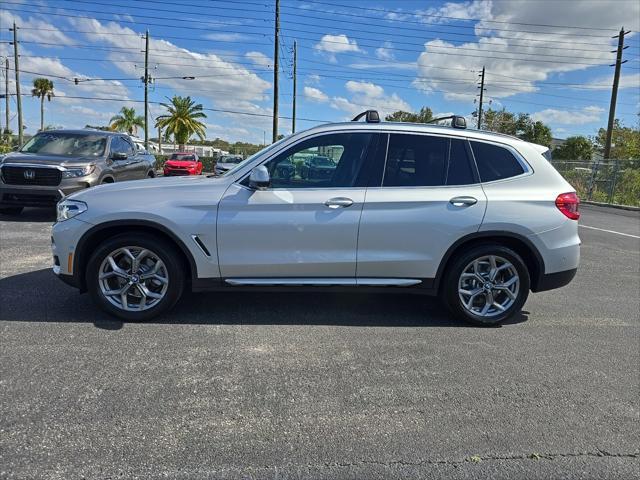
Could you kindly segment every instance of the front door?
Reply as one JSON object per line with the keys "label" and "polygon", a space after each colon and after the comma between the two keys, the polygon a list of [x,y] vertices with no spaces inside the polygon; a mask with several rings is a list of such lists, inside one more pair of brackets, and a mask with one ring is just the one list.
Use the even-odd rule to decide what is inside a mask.
{"label": "front door", "polygon": [[359,230],[357,269],[357,278],[378,277],[421,279],[425,280],[435,278],[440,261],[450,246],[461,237],[479,230],[486,208],[486,197],[479,183],[467,140],[434,135],[404,134],[391,133],[389,137],[388,151],[382,179],[382,184],[368,189]]}
{"label": "front door", "polygon": [[[218,216],[218,245],[222,278],[324,278],[328,283],[333,279],[355,279],[358,226],[366,192],[367,158],[377,143],[378,135],[373,133],[341,133],[320,135],[300,142],[264,163],[270,174],[271,184],[268,188],[260,190],[250,188],[247,178],[229,188],[220,202]],[[323,175],[310,176],[304,174],[302,167],[319,156],[325,165]]]}

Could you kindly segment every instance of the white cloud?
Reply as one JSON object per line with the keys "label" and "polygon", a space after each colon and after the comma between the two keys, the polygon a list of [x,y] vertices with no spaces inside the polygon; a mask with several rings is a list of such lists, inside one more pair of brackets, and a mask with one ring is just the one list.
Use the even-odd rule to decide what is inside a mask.
{"label": "white cloud", "polygon": [[305,83],[309,85],[319,85],[321,80],[321,77],[317,74],[309,74],[311,75],[307,75],[305,79]]}
{"label": "white cloud", "polygon": [[[0,13],[0,25],[7,26],[11,25],[15,22],[20,28],[19,30],[20,40],[24,41],[44,43],[43,47],[49,47],[62,46],[74,43],[72,39],[56,27],[42,20],[34,18],[22,18],[3,9]],[[55,44],[53,45],[45,45],[47,44]]]}
{"label": "white cloud", "polygon": [[323,92],[319,89],[313,87],[305,86],[303,92],[304,96],[309,100],[321,103],[328,101],[329,97]]}
{"label": "white cloud", "polygon": [[367,109],[374,109],[378,111],[382,117],[398,110],[411,111],[411,106],[395,93],[389,95],[385,93],[384,89],[380,86],[370,82],[348,81],[345,85],[346,90],[352,94],[351,100],[338,96],[332,98],[331,102],[331,106],[336,109],[346,112],[351,116],[361,112]]}
{"label": "white cloud", "polygon": [[382,47],[377,48],[375,51],[377,58],[384,60],[394,60],[394,55],[392,50],[393,46],[392,42],[388,41],[385,41]]}
{"label": "white cloud", "polygon": [[[640,3],[630,2],[622,8],[613,1],[594,2],[587,0],[577,0],[570,2],[546,2],[543,9],[538,2],[520,0],[493,2],[486,0],[477,0],[458,4],[448,3],[438,9],[431,9],[430,13],[469,19],[482,19],[474,23],[475,34],[481,38],[460,45],[439,39],[426,42],[424,51],[418,58],[418,78],[414,81],[415,86],[426,93],[436,90],[445,91],[445,99],[471,101],[476,95],[477,73],[485,66],[487,73],[487,95],[493,98],[502,98],[538,90],[537,82],[545,81],[552,75],[575,71],[585,71],[592,67],[588,64],[609,65],[614,60],[609,47],[613,48],[614,39],[603,39],[599,42],[594,42],[593,31],[556,27],[551,30],[543,27],[524,27],[521,23],[570,25],[575,24],[576,12],[580,11],[580,23],[584,25],[596,25],[617,31],[620,25],[628,25],[630,18],[640,18]],[[447,19],[422,17],[425,22],[443,22]],[[497,20],[504,23],[492,23],[488,20]],[[556,49],[550,48],[555,42]],[[582,49],[595,50],[587,52]]]}
{"label": "white cloud", "polygon": [[269,68],[267,67],[272,67],[273,63],[271,58],[260,52],[253,51],[245,54],[246,57],[250,60],[256,65],[262,67]]}
{"label": "white cloud", "polygon": [[[611,90],[612,86],[612,76],[611,75],[604,77],[598,77],[579,87],[595,90]],[[640,73],[636,73],[632,74],[624,74],[620,76],[619,89],[626,89],[631,88],[640,89]]]}
{"label": "white cloud", "polygon": [[214,41],[220,41],[224,42],[224,41],[228,42],[244,40],[249,38],[248,36],[240,33],[230,33],[219,32],[215,33],[211,33],[204,35],[204,38]]}
{"label": "white cloud", "polygon": [[571,111],[549,108],[532,114],[531,117],[533,120],[551,124],[576,125],[581,125],[595,122],[600,120],[605,110],[603,108],[596,106],[589,106],[577,111]]}
{"label": "white cloud", "polygon": [[363,52],[358,46],[357,41],[349,39],[347,35],[343,34],[335,35],[327,34],[322,37],[319,43],[314,46],[315,51],[326,53],[329,59],[335,62],[336,58],[335,54],[350,52]]}

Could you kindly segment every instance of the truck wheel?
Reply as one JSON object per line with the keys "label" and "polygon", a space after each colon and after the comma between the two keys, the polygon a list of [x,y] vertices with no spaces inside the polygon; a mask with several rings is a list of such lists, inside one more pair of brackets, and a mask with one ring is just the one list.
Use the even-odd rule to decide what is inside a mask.
{"label": "truck wheel", "polygon": [[527,299],[530,287],[530,277],[527,267],[519,255],[509,248],[495,244],[486,244],[472,248],[455,260],[448,270],[444,280],[442,297],[449,310],[458,318],[479,325],[497,325],[519,312]]}
{"label": "truck wheel", "polygon": [[131,233],[119,235],[107,240],[98,246],[87,264],[86,277],[88,291],[95,302],[106,312],[129,321],[142,321],[150,319],[167,311],[178,301],[184,288],[185,278],[185,270],[180,258],[175,255],[176,248],[164,240],[142,233]]}

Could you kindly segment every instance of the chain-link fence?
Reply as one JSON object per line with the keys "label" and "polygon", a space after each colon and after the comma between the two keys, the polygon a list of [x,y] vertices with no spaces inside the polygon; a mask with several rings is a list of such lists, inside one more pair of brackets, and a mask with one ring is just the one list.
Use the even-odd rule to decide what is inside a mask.
{"label": "chain-link fence", "polygon": [[640,206],[640,159],[621,160],[615,159],[582,161],[574,160],[552,160],[552,164],[577,191],[582,200],[630,206]]}

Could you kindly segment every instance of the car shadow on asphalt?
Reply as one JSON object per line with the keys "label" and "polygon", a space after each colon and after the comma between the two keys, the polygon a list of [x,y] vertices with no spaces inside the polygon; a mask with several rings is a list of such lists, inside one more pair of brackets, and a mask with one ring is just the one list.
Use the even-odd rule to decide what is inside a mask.
{"label": "car shadow on asphalt", "polygon": [[25,208],[20,214],[14,215],[6,215],[0,214],[0,221],[7,222],[25,223],[26,222],[39,222],[52,223],[56,221],[56,213],[55,206],[47,208]]}
{"label": "car shadow on asphalt", "polygon": [[[328,325],[362,327],[453,327],[474,328],[473,326],[454,319],[435,298],[420,295],[400,293],[395,294],[303,292],[234,292],[186,293],[173,310],[146,323],[169,324],[238,325]],[[99,310],[87,294],[80,295],[75,289],[64,284],[56,278],[49,268],[0,278],[0,321],[30,322],[91,323],[103,330],[119,330],[126,323]],[[519,324],[527,320],[528,312],[523,312],[501,325]]]}

